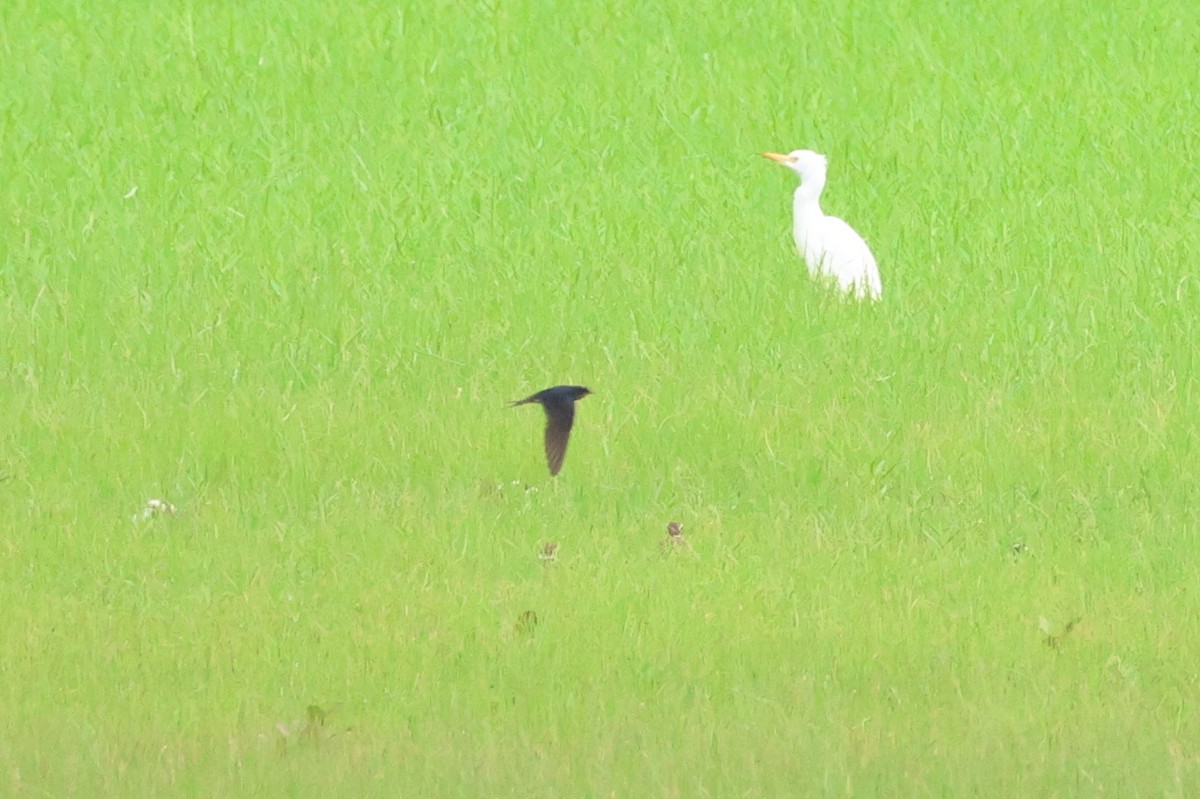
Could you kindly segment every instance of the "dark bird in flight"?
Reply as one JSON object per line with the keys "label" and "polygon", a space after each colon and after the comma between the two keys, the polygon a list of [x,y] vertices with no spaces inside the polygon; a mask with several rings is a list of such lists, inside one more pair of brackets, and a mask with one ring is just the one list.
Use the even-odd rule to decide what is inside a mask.
{"label": "dark bird in flight", "polygon": [[580,386],[556,386],[536,393],[524,399],[512,403],[511,407],[532,403],[541,404],[547,416],[544,447],[548,466],[551,476],[557,475],[561,469],[567,447],[575,413],[575,402],[591,393],[588,388]]}

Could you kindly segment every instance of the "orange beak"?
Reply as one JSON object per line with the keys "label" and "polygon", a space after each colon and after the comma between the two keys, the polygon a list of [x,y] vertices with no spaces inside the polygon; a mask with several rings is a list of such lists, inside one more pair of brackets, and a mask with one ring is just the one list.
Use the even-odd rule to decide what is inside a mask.
{"label": "orange beak", "polygon": [[792,162],[789,156],[773,152],[765,152],[761,154],[763,157],[784,165],[788,165]]}

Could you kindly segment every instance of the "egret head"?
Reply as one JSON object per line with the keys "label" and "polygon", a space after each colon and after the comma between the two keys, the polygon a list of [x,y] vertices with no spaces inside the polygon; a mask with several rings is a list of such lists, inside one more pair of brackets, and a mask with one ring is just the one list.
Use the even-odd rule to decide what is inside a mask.
{"label": "egret head", "polygon": [[823,183],[827,172],[827,160],[825,156],[810,150],[796,150],[786,154],[766,152],[762,156],[789,168],[799,176],[802,184],[817,182]]}

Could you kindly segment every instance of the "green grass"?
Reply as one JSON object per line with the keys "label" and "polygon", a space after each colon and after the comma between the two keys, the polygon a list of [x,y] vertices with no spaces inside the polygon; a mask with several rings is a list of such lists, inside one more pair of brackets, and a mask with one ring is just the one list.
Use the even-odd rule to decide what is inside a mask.
{"label": "green grass", "polygon": [[[15,796],[1191,796],[1200,780],[1200,595],[1197,591],[1200,284],[1195,4],[1135,2],[1111,9],[987,3],[662,4],[436,3],[358,8],[327,4],[9,2],[0,20],[0,596],[0,794]],[[825,207],[863,231],[881,264],[886,299],[874,308],[842,303],[813,287],[790,242],[791,175],[756,154],[804,146],[827,152],[832,166]],[[541,412],[505,403],[563,381],[589,384],[563,474],[551,481],[540,458]],[[130,521],[153,496],[176,503],[174,516]],[[668,521],[682,521],[690,550],[661,551]],[[544,541],[559,542],[557,562],[537,559]],[[328,716],[301,732],[309,705]]]}

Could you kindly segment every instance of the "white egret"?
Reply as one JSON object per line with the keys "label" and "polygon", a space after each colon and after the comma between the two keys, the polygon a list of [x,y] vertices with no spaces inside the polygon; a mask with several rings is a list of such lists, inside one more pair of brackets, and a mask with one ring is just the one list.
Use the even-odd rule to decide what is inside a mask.
{"label": "white egret", "polygon": [[852,292],[857,299],[879,300],[882,295],[882,286],[877,264],[866,242],[852,227],[840,218],[825,215],[820,206],[819,199],[826,182],[827,160],[825,156],[810,150],[798,150],[785,154],[766,152],[762,156],[790,168],[799,176],[801,183],[794,193],[793,210],[793,236],[797,247],[806,263],[811,277],[832,277],[843,292]]}

